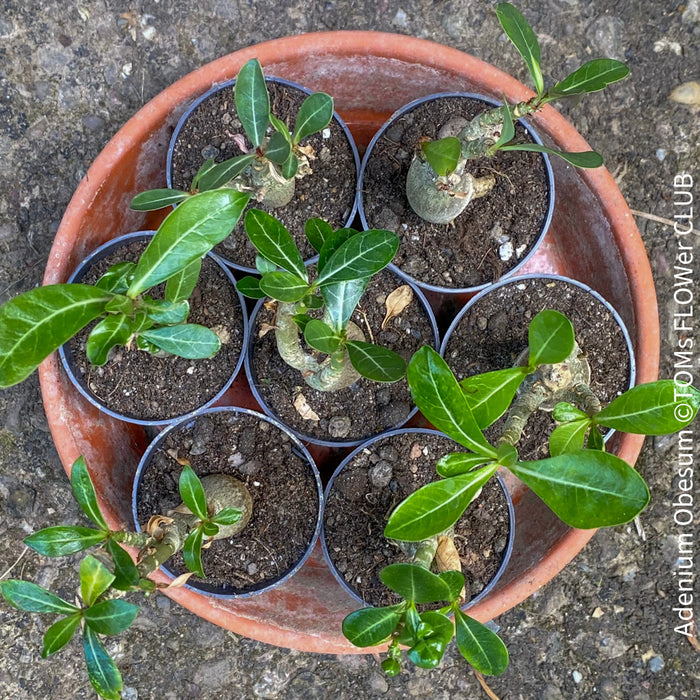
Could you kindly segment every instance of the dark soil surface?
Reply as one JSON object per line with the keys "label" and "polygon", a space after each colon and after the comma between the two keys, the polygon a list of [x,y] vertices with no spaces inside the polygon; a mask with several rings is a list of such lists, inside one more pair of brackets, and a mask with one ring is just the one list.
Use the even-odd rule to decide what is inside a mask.
{"label": "dark soil surface", "polygon": [[[293,568],[308,548],[316,528],[319,502],[316,481],[309,465],[289,436],[268,422],[255,416],[221,411],[206,414],[167,435],[144,472],[137,498],[138,519],[142,529],[152,514],[166,514],[181,503],[178,482],[182,467],[168,451],[175,450],[177,457],[189,460],[197,475],[224,474],[234,476],[246,485],[253,499],[253,516],[244,529],[232,538],[216,540],[201,552],[206,581],[193,576],[188,582],[204,590],[216,590],[222,593],[243,593],[270,585]],[[182,556],[178,553],[165,565],[175,576],[187,571]]]}
{"label": "dark soil surface", "polygon": [[[76,361],[76,376],[82,376],[92,394],[112,410],[126,416],[146,420],[159,420],[183,415],[207,403],[221,390],[234,372],[243,348],[244,325],[239,299],[235,289],[219,265],[210,258],[205,258],[197,287],[190,298],[190,313],[187,320],[215,330],[222,340],[221,350],[213,358],[192,360],[171,355],[156,356],[133,347],[119,346],[113,350],[107,363],[100,367],[90,366],[85,353],[85,343],[95,323],[90,324],[70,341],[69,348]],[[148,243],[143,241],[131,243],[97,262],[86,272],[81,281],[93,284],[112,264],[124,260],[136,262]],[[165,283],[148,292],[154,298],[164,298]]]}
{"label": "dark soil surface", "polygon": [[[305,260],[316,254],[304,235],[304,225],[309,218],[316,217],[326,220],[335,229],[346,225],[354,204],[357,170],[353,151],[344,130],[334,118],[329,125],[330,134],[326,139],[323,132],[311,135],[302,141],[302,147],[312,146],[315,157],[310,163],[312,173],[295,181],[295,198],[287,205],[273,209],[262,203],[251,201],[250,206],[267,211],[283,222],[294,238]],[[172,168],[173,188],[188,190],[193,177],[206,159],[214,157],[217,163],[242,153],[232,136],[244,133],[234,105],[234,86],[222,89],[200,104],[192,113],[180,132],[173,153]],[[287,123],[292,132],[297,113],[307,94],[295,88],[267,81],[272,113]],[[217,254],[234,263],[250,268],[254,267],[256,252],[245,234],[242,217],[234,232],[215,248]],[[246,138],[246,146],[249,150],[253,146]]]}
{"label": "dark soil surface", "polygon": [[[401,598],[386,588],[379,578],[380,571],[389,564],[409,561],[396,543],[383,537],[383,531],[389,516],[396,506],[409,495],[426,484],[439,479],[435,471],[435,464],[439,458],[452,452],[465,452],[463,448],[447,438],[431,433],[408,433],[380,439],[358,453],[335,479],[324,510],[324,534],[328,550],[336,568],[348,585],[366,602],[377,607],[399,603]],[[455,526],[454,541],[460,556],[466,581],[467,601],[479,594],[499,570],[507,547],[510,529],[507,501],[497,480],[492,478],[484,487],[481,494],[467,509]]]}
{"label": "dark soil surface", "polygon": [[[405,379],[391,384],[378,383],[362,378],[346,389],[325,392],[317,391],[306,384],[299,371],[286,365],[278,353],[273,331],[259,337],[262,324],[274,324],[274,312],[263,306],[252,324],[252,344],[251,367],[263,400],[277,417],[300,434],[323,440],[349,441],[369,438],[387,429],[397,427],[407,419],[414,405]],[[408,361],[414,352],[423,345],[434,343],[433,329],[425,309],[416,295],[403,311],[388,322],[383,331],[381,326],[386,313],[386,299],[393,290],[406,283],[385,269],[373,278],[352,317],[352,321],[364,332],[366,341],[392,349]],[[320,417],[318,421],[303,418],[293,404],[302,393],[308,405]],[[317,355],[321,361],[325,356],[308,347],[309,352]]]}
{"label": "dark soil surface", "polygon": [[[486,196],[473,200],[451,225],[432,224],[420,218],[411,208],[405,194],[406,177],[415,150],[421,138],[435,139],[442,125],[458,114],[469,120],[486,109],[485,103],[469,98],[448,97],[420,105],[397,119],[376,143],[366,167],[362,186],[365,215],[370,228],[383,228],[395,231],[401,236],[401,246],[394,262],[401,270],[424,283],[449,288],[467,288],[495,281],[517,265],[532,249],[539,238],[549,205],[549,199],[544,161],[540,154],[520,152],[498,152],[495,157],[474,159],[470,172],[475,176],[496,175],[496,185]],[[518,123],[515,138],[521,142],[533,141],[524,127]],[[503,243],[511,245],[510,255],[502,250]]]}
{"label": "dark soil surface", "polygon": [[[516,279],[480,298],[462,318],[450,337],[446,347],[445,358],[459,380],[471,375],[514,366],[519,355],[528,345],[528,324],[535,315],[545,309],[554,309],[563,313],[572,321],[577,342],[587,357],[591,368],[591,388],[604,405],[629,388],[630,374],[629,353],[622,330],[606,307],[597,299],[578,286],[551,279]],[[518,450],[521,459],[540,459],[549,455],[548,437],[556,425],[549,412],[539,411],[528,420]],[[493,443],[500,434],[506,418],[501,418],[485,433]]]}

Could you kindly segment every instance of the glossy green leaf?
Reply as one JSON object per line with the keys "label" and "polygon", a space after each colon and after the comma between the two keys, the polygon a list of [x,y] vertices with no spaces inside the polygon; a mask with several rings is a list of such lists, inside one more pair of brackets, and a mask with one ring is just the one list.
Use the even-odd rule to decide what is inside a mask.
{"label": "glossy green leaf", "polygon": [[589,432],[587,444],[587,448],[589,449],[605,451],[605,445],[603,437],[598,428],[594,426]]}
{"label": "glossy green leaf", "polygon": [[219,532],[219,527],[216,523],[210,522],[206,522],[202,524],[202,531],[204,536],[211,538],[216,536]]}
{"label": "glossy green leaf", "polygon": [[491,460],[491,458],[471,453],[456,453],[458,452],[445,455],[439,459],[436,465],[436,470],[439,475],[445,478],[456,476],[467,473]]}
{"label": "glossy green leaf", "polygon": [[461,145],[459,139],[455,137],[448,137],[433,141],[426,141],[421,144],[421,149],[424,156],[430,166],[437,175],[443,177],[449,175],[457,168],[461,154]]}
{"label": "glossy green leaf", "polygon": [[127,290],[133,278],[133,275],[136,269],[136,263],[129,261],[122,261],[111,266],[99,279],[94,286],[105,291],[111,292],[114,294],[124,294]]}
{"label": "glossy green leaf", "polygon": [[400,673],[401,668],[400,661],[396,659],[392,658],[387,658],[382,661],[381,666],[383,670],[387,677],[394,677]]}
{"label": "glossy green leaf", "polygon": [[80,284],[59,284],[36,288],[12,298],[0,308],[0,387],[7,387],[21,382],[32,373],[45,358],[85,326],[103,313],[106,304],[111,298],[111,294],[91,286]]}
{"label": "glossy green leaf", "polygon": [[431,640],[422,639],[416,643],[416,645],[409,649],[407,655],[414,665],[426,669],[431,669],[437,667],[440,663],[444,654],[444,648],[440,642],[434,642]]}
{"label": "glossy green leaf", "polygon": [[70,478],[73,495],[83,511],[96,525],[104,530],[109,529],[99,507],[94,486],[90,477],[84,457],[80,456],[73,464],[71,468]]}
{"label": "glossy green leaf", "polygon": [[194,177],[191,184],[191,192],[195,192],[199,185],[200,179],[214,167],[215,167],[216,163],[213,158],[209,158],[201,165]]}
{"label": "glossy green leaf", "polygon": [[623,460],[609,453],[585,449],[572,454],[564,454],[548,459],[530,462],[520,462],[510,470],[535,492],[558,517],[570,526],[585,529],[618,525],[630,521],[644,509],[649,500],[649,491],[641,476]]}
{"label": "glossy green leaf", "polygon": [[130,209],[138,211],[149,211],[156,210],[182,202],[190,196],[189,193],[173,189],[154,189],[137,194],[132,200],[130,204]]}
{"label": "glossy green leaf", "polygon": [[304,279],[300,278],[294,273],[283,271],[265,273],[260,281],[260,289],[268,296],[279,301],[292,303],[299,301],[307,295],[309,291],[309,285]]}
{"label": "glossy green leaf", "polygon": [[502,640],[486,626],[467,615],[457,608],[455,612],[455,631],[458,648],[461,654],[476,670],[485,675],[500,675],[506,670],[508,663],[508,652]]}
{"label": "glossy green leaf", "polygon": [[428,669],[438,666],[446,649],[454,634],[454,627],[452,622],[443,614],[436,611],[427,611],[420,616],[422,624],[427,626],[429,630],[408,652],[408,658],[417,666]]}
{"label": "glossy green leaf", "polygon": [[113,314],[125,314],[128,316],[132,316],[134,309],[135,301],[122,294],[116,294],[105,306],[105,312]]}
{"label": "glossy green leaf", "polygon": [[133,298],[176,274],[207,253],[231,233],[249,200],[249,195],[230,189],[220,189],[197,194],[187,199],[166,217],[139,260],[132,282],[127,293]]}
{"label": "glossy green leaf", "polygon": [[132,331],[135,335],[142,331],[147,330],[153,327],[154,323],[144,308],[137,308],[134,314],[132,325]]}
{"label": "glossy green leaf", "polygon": [[87,624],[98,634],[109,635],[117,635],[124,631],[133,623],[139,612],[139,606],[119,599],[104,600],[88,608],[83,612]]}
{"label": "glossy green leaf", "polygon": [[259,274],[263,275],[263,274],[276,271],[278,269],[276,265],[272,262],[268,260],[263,256],[257,253],[255,260],[255,267]]}
{"label": "glossy green leaf", "polygon": [[513,466],[518,460],[518,455],[517,450],[514,446],[507,443],[500,443],[497,448],[497,463],[502,466],[509,468]]}
{"label": "glossy green leaf", "polygon": [[412,645],[418,641],[418,634],[421,623],[420,616],[413,602],[409,601],[411,605],[408,605],[404,614],[404,628],[399,636],[398,644],[403,644]]}
{"label": "glossy green leaf", "polygon": [[407,378],[414,401],[427,420],[455,441],[477,453],[494,459],[497,453],[486,440],[480,430],[462,390],[453,374],[442,357],[432,348],[424,346],[415,353],[408,365]]}
{"label": "glossy green leaf", "polygon": [[110,586],[114,580],[114,575],[107,569],[108,568],[92,555],[88,555],[81,561],[80,572],[81,595],[87,606],[92,606],[95,602]]}
{"label": "glossy green leaf", "polygon": [[59,620],[49,627],[44,636],[41,657],[45,658],[61,649],[70,641],[74,634],[80,623],[81,617],[81,613],[75,613]]}
{"label": "glossy green leaf", "polygon": [[291,146],[288,139],[281,133],[275,131],[270,138],[265,153],[265,157],[272,162],[276,164],[281,165],[288,160],[292,152]]}
{"label": "glossy green leaf", "polygon": [[442,533],[455,524],[486,482],[495,474],[498,465],[489,465],[478,470],[450,478],[430,483],[409,495],[392,513],[385,528],[384,535],[388,538],[405,541],[419,541]]}
{"label": "glossy green leaf", "polygon": [[281,222],[266,212],[256,209],[251,209],[245,215],[245,226],[248,237],[260,254],[279,267],[303,279],[307,279],[307,272],[302,258],[292,237]]}
{"label": "glossy green leaf", "polygon": [[503,106],[501,108],[503,119],[501,133],[497,141],[491,148],[491,152],[495,152],[508,143],[515,137],[515,127],[511,107],[504,96]]}
{"label": "glossy green leaf", "polygon": [[292,317],[294,321],[303,333],[308,322],[313,319],[307,314],[296,314]]}
{"label": "glossy green leaf", "polygon": [[379,578],[388,588],[397,593],[407,601],[420,604],[444,601],[448,600],[451,592],[448,584],[437,575],[418,565],[407,563],[395,563],[387,566],[380,571]]}
{"label": "glossy green leaf", "polygon": [[544,91],[544,83],[540,63],[540,50],[538,41],[534,32],[521,13],[510,3],[502,2],[497,5],[496,12],[501,26],[524,60],[528,68],[538,95],[542,95]]}
{"label": "glossy green leaf", "polygon": [[163,325],[167,325],[183,323],[187,318],[189,314],[189,303],[185,299],[175,302],[159,299],[154,299],[147,295],[144,295],[143,300],[144,308],[146,309],[149,316],[156,324]]}
{"label": "glossy green leaf", "polygon": [[613,59],[605,58],[589,61],[554,86],[547,94],[557,98],[603,90],[607,85],[625,78],[630,72],[628,67],[623,63]]}
{"label": "glossy green leaf", "polygon": [[318,309],[323,308],[324,302],[322,298],[313,293],[306,295],[302,300],[302,304],[308,309]]}
{"label": "glossy green leaf", "polygon": [[260,288],[260,281],[258,278],[251,276],[246,276],[238,280],[236,287],[240,293],[249,298],[257,299],[264,298],[268,295]]}
{"label": "glossy green leaf", "polygon": [[107,700],[120,700],[120,695],[123,685],[121,676],[114,662],[104,648],[96,633],[90,626],[86,625],[83,632],[83,645],[86,664],[89,678],[93,687],[98,694]]}
{"label": "glossy green leaf", "polygon": [[201,578],[205,578],[201,560],[201,555],[203,535],[203,528],[197,527],[188,535],[185,541],[182,552],[186,567]]}
{"label": "glossy green leaf", "polygon": [[107,541],[106,548],[112,559],[114,566],[114,580],[111,587],[121,590],[128,590],[132,587],[138,585],[139,575],[137,568],[128,552],[116,542],[112,539]]}
{"label": "glossy green leaf", "polygon": [[289,130],[286,123],[277,117],[270,111],[269,118],[270,122],[275,130],[279,133],[285,136],[286,140],[291,144],[291,136]]}
{"label": "glossy green leaf", "polygon": [[332,227],[325,220],[318,218],[310,218],[305,225],[305,232],[308,240],[316,252],[320,253],[326,240],[330,238],[333,233]]}
{"label": "glossy green leaf", "polygon": [[478,427],[483,431],[498,420],[507,410],[512,402],[518,388],[527,375],[527,369],[519,367],[515,367],[467,377],[460,382],[460,386]]}
{"label": "glossy green leaf", "polygon": [[360,341],[348,341],[346,346],[351,364],[360,375],[373,381],[389,383],[395,382],[403,378],[406,372],[406,362],[401,356],[388,348]]}
{"label": "glossy green leaf", "polygon": [[547,309],[540,312],[534,317],[529,326],[529,363],[532,368],[542,364],[554,364],[564,361],[573,351],[575,341],[573,326],[566,316],[554,310]]}
{"label": "glossy green leaf", "polygon": [[89,528],[77,526],[56,526],[43,529],[25,538],[24,543],[31,548],[45,556],[53,557],[64,556],[78,552],[100,543],[108,537],[106,532]]}
{"label": "glossy green leaf", "polygon": [[108,316],[95,325],[88,337],[86,344],[86,355],[91,365],[100,366],[106,363],[110,352],[113,347],[126,344],[132,334],[131,320],[123,314]]}
{"label": "glossy green leaf", "polygon": [[439,577],[444,581],[448,588],[449,592],[449,596],[446,600],[451,602],[458,600],[465,583],[465,578],[461,571],[449,570],[439,574]]}
{"label": "glossy green leaf", "polygon": [[179,478],[179,489],[180,495],[184,503],[190,510],[194,514],[203,520],[207,519],[207,508],[205,491],[200,480],[190,465],[184,465]]}
{"label": "glossy green leaf", "polygon": [[601,155],[595,151],[577,152],[567,152],[549,148],[535,143],[524,143],[520,144],[509,144],[501,147],[501,151],[522,151],[544,153],[558,156],[576,167],[589,169],[600,167],[603,163],[603,159]]}
{"label": "glossy green leaf", "polygon": [[319,251],[319,259],[317,265],[318,272],[321,273],[325,267],[328,261],[339,248],[347,241],[351,238],[360,234],[360,232],[350,227],[346,227],[333,231],[325,237],[324,243]]}
{"label": "glossy green leaf", "polygon": [[403,608],[403,603],[395,606],[374,608],[365,608],[352,612],[343,620],[342,629],[344,636],[354,645],[358,647],[366,647],[380,644],[390,636],[396,628],[401,618],[401,612]]}
{"label": "glossy green leaf", "polygon": [[216,523],[223,526],[229,526],[238,522],[241,518],[242,514],[239,509],[232,507],[227,507],[217,512],[212,518],[212,522]]}
{"label": "glossy green leaf", "polygon": [[596,424],[630,433],[650,435],[670,434],[679,431],[694,420],[700,407],[700,392],[692,386],[685,386],[670,380],[662,380],[634,387],[615,399],[593,418]]}
{"label": "glossy green leaf", "polygon": [[549,449],[552,457],[571,452],[574,452],[583,448],[586,432],[590,424],[590,419],[586,418],[565,423],[556,427],[549,437]]}
{"label": "glossy green leaf", "polygon": [[288,180],[294,178],[297,172],[298,168],[299,162],[296,156],[291,155],[286,162],[282,164],[281,172],[282,176]]}
{"label": "glossy green leaf", "polygon": [[193,324],[184,324],[180,325],[145,330],[139,336],[161,349],[171,354],[188,359],[204,359],[214,356],[219,350],[221,346],[220,340],[214,331],[201,325]]}
{"label": "glossy green leaf", "polygon": [[349,280],[364,279],[370,277],[378,272],[389,264],[398,250],[399,240],[396,234],[389,231],[379,230],[370,230],[350,238],[335,251],[319,273],[317,284],[321,286]]}
{"label": "glossy green leaf", "polygon": [[0,582],[0,592],[6,601],[14,607],[24,611],[36,613],[54,613],[71,614],[77,612],[78,608],[36,584],[25,581],[11,579]]}
{"label": "glossy green leaf", "polygon": [[198,258],[167,280],[165,290],[165,300],[173,303],[188,299],[192,294],[198,282],[202,264],[202,259]]}
{"label": "glossy green leaf", "polygon": [[209,191],[214,190],[228,184],[242,173],[256,158],[256,153],[250,153],[233,157],[215,165],[203,174],[199,182],[199,188],[200,192]]}
{"label": "glossy green leaf", "polygon": [[235,85],[234,92],[236,110],[239,118],[247,135],[255,147],[259,148],[262,144],[269,121],[270,101],[261,65],[257,59],[251,59],[241,69],[238,74]]}
{"label": "glossy green leaf", "polygon": [[563,423],[588,418],[587,414],[572,404],[567,402],[559,402],[554,408],[552,412],[552,418],[559,423]]}
{"label": "glossy green leaf", "polygon": [[331,121],[333,114],[333,99],[327,94],[320,92],[311,95],[305,99],[300,108],[296,120],[292,140],[295,145],[305,138],[324,129]]}
{"label": "glossy green leaf", "polygon": [[307,344],[313,348],[323,353],[331,354],[337,351],[340,345],[340,339],[333,329],[322,321],[314,319],[310,319],[306,325],[304,331],[304,337]]}
{"label": "glossy green leaf", "polygon": [[335,331],[339,332],[345,329],[352,315],[367,287],[371,279],[365,279],[342,282],[323,286],[321,292],[330,322]]}

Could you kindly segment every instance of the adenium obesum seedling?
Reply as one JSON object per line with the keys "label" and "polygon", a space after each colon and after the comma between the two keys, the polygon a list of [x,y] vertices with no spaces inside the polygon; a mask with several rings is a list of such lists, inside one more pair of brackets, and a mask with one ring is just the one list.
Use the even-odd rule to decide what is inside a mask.
{"label": "adenium obesum seedling", "polygon": [[[197,193],[225,186],[247,193],[258,202],[273,208],[287,205],[294,197],[295,181],[313,172],[310,163],[316,157],[312,147],[302,143],[304,139],[326,128],[333,117],[333,99],[325,93],[314,93],[304,100],[295,119],[294,127],[291,133],[288,125],[270,111],[270,99],[261,65],[257,59],[251,59],[241,69],[236,79],[234,97],[237,114],[245,133],[232,135],[243,154],[218,163],[211,159],[204,163],[194,178],[189,192],[171,189],[157,189],[140,193],[131,202],[132,209],[144,211],[157,209],[184,201]],[[246,145],[244,134],[249,141]]]}
{"label": "adenium obesum seedling", "polygon": [[[248,237],[258,252],[256,263],[261,279],[247,275],[238,282],[238,291],[251,298],[271,297],[276,303],[274,330],[279,355],[288,365],[300,371],[305,382],[315,389],[322,391],[338,390],[351,385],[361,376],[379,382],[394,382],[405,376],[406,364],[402,357],[389,349],[366,342],[363,331],[350,319],[372,276],[388,265],[396,253],[399,243],[396,234],[383,230],[356,231],[350,227],[333,231],[330,225],[321,219],[312,219],[307,222],[305,232],[310,243],[319,254],[316,278],[309,282],[309,273],[292,237],[282,223],[264,211],[253,209],[246,213],[245,226]],[[311,316],[315,310],[322,320]]]}
{"label": "adenium obesum seedling", "polygon": [[545,105],[556,100],[575,97],[604,89],[608,84],[621,80],[629,74],[628,66],[618,61],[606,58],[589,61],[552,87],[545,87],[540,64],[540,48],[533,30],[519,11],[507,2],[497,4],[496,12],[502,27],[525,61],[535,86],[536,96],[525,102],[510,104],[505,99],[501,106],[487,110],[469,121],[461,117],[454,117],[441,127],[437,141],[423,140],[412,161],[407,178],[406,193],[411,207],[422,218],[432,223],[448,224],[461,214],[472,200],[485,195],[492,189],[496,181],[494,176],[475,177],[470,171],[470,161],[479,157],[491,157],[498,151],[520,150],[554,154],[581,168],[594,168],[602,165],[602,157],[594,151],[575,153],[563,152],[534,143],[516,143],[514,120],[536,112]]}
{"label": "adenium obesum seedling", "polygon": [[[167,515],[154,515],[142,533],[110,530],[100,509],[84,458],[80,457],[71,468],[71,485],[73,494],[84,512],[96,527],[60,526],[43,529],[26,538],[24,543],[45,557],[67,556],[96,546],[95,555],[87,554],[80,564],[80,601],[71,603],[36,584],[21,580],[0,581],[0,593],[9,604],[21,610],[34,613],[57,614],[61,616],[44,634],[42,659],[64,648],[81,626],[84,655],[89,679],[96,692],[108,700],[119,700],[122,683],[120,672],[100,641],[100,635],[117,635],[127,629],[138,615],[139,606],[121,599],[129,592],[140,591],[148,595],[159,587],[147,577],[180,550],[190,572],[174,580],[169,587],[182,586],[193,573],[204,578],[200,551],[211,541],[232,536],[244,529],[252,515],[252,499],[245,484],[230,476],[218,474],[199,478],[184,460],[179,482],[179,490],[183,502]],[[136,565],[122,544],[139,548]]]}
{"label": "adenium obesum seedling", "polygon": [[[236,224],[249,200],[249,195],[232,190],[216,190],[190,199],[168,215],[136,263],[127,261],[116,263],[93,285],[74,283],[42,286],[14,297],[0,308],[0,387],[7,387],[22,381],[52,352],[96,319],[101,319],[90,332],[86,347],[88,360],[94,365],[104,365],[115,345],[124,345],[153,353],[168,353],[191,359],[208,358],[218,353],[221,341],[213,330],[197,324],[188,324],[189,298],[197,284],[203,257],[229,234]],[[165,281],[164,299],[153,298],[147,292]]]}
{"label": "adenium obesum seedling", "polygon": [[[435,557],[439,547],[448,547],[454,525],[500,467],[509,470],[534,492],[568,526],[584,529],[619,525],[634,519],[649,502],[649,491],[642,477],[622,459],[606,452],[599,426],[635,434],[660,435],[677,432],[693,421],[700,407],[700,392],[692,386],[666,380],[635,386],[603,408],[589,386],[591,368],[576,342],[571,322],[558,311],[544,310],[529,325],[529,345],[515,367],[472,376],[459,383],[442,357],[431,348],[423,346],[409,362],[407,377],[414,402],[430,423],[469,451],[447,454],[435,466],[440,479],[412,493],[391,513],[383,535],[397,542],[411,562],[385,568],[380,575],[382,582],[405,599],[397,606],[359,610],[347,617],[342,627],[346,637],[357,646],[369,646],[390,640],[389,657],[384,666],[389,673],[399,672],[400,643],[410,647],[408,658],[421,667],[437,666],[454,631],[461,654],[481,673],[501,673],[508,664],[504,646],[492,632],[459,611],[457,584],[464,581],[458,557],[449,559],[455,564],[444,571],[445,557]],[[549,437],[550,458],[533,461],[520,461],[516,447],[528,418],[537,410],[550,410],[558,425]],[[504,415],[505,422],[496,445],[489,443],[482,432]],[[414,603],[444,601],[450,604],[439,611],[417,614]],[[437,574],[428,571],[437,562],[444,570]],[[446,615],[450,611],[455,613],[456,629]]]}

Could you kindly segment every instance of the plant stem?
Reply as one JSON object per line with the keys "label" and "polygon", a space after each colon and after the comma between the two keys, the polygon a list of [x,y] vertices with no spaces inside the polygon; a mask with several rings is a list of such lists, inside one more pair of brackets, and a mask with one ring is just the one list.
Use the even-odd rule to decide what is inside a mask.
{"label": "plant stem", "polygon": [[174,513],[172,523],[163,527],[164,535],[160,541],[150,538],[147,546],[151,549],[150,553],[139,562],[138,569],[140,577],[146,577],[156,570],[183,547],[186,538],[193,524],[197,520],[196,516],[178,513]]}
{"label": "plant stem", "polygon": [[510,408],[503,431],[499,439],[499,443],[504,443],[516,446],[522,435],[523,429],[529,418],[540,406],[548,397],[544,388],[539,384],[534,384],[530,390],[517,395]]}

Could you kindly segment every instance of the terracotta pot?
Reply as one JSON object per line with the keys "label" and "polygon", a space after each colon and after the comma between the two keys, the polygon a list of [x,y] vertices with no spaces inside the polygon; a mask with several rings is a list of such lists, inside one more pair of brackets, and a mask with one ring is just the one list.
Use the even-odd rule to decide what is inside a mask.
{"label": "terracotta pot", "polygon": [[[258,56],[267,72],[331,94],[359,144],[366,144],[388,116],[401,106],[418,97],[445,90],[473,91],[518,102],[533,95],[522,84],[497,69],[460,51],[405,36],[368,32],[330,32],[284,38],[243,49],[191,73],[151,100],[118,132],[94,162],[73,197],[55,239],[43,283],[64,282],[82,257],[105,241],[129,230],[154,227],[161,217],[128,211],[128,203],[136,192],[165,185],[165,161],[170,132],[187,103],[217,82],[234,77],[245,61]],[[659,333],[656,300],[648,259],[631,214],[611,175],[603,168],[580,173],[553,162],[558,197],[548,238],[527,265],[527,271],[557,272],[581,280],[600,292],[619,312],[632,335],[639,383],[655,380],[658,371]],[[341,621],[355,604],[338,586],[317,549],[303,568],[285,586],[247,601],[219,601],[185,590],[170,591],[170,596],[196,613],[239,634],[278,645],[327,653],[363,653],[341,637]],[[147,444],[143,431],[100,414],[71,385],[54,354],[39,368],[44,404],[59,455],[67,471],[80,453],[84,455],[96,480],[101,505],[111,526],[131,523],[130,496],[135,468]],[[559,572],[591,538],[593,531],[576,531],[562,524],[530,491],[517,489],[513,493],[517,534],[514,554],[497,588],[471,611],[478,620],[487,620],[518,604]],[[543,140],[568,151],[586,150],[590,147],[568,122],[548,105],[532,120]],[[644,438],[625,434],[613,445],[620,457],[634,464]],[[232,405],[255,407],[246,384],[240,376],[224,398]],[[369,76],[374,89],[367,90]]]}

